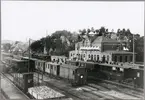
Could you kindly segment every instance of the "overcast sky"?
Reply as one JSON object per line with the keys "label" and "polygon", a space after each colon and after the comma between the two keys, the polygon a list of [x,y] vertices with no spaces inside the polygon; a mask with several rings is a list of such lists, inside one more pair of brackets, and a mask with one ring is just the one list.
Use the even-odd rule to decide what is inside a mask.
{"label": "overcast sky", "polygon": [[15,40],[26,41],[26,39],[30,38],[36,40],[46,36],[46,31],[47,29],[49,35],[57,30],[62,30],[64,29],[72,32],[81,29],[94,27],[96,29],[101,28],[99,27],[104,26],[110,30],[114,29],[115,32],[118,28],[122,29],[123,28],[127,29],[129,28],[130,29],[132,33],[137,33],[141,35],[142,37],[144,34],[144,2],[91,2],[87,2],[79,1],[81,2],[69,1],[17,1],[1,1],[1,5],[2,31],[2,40]]}

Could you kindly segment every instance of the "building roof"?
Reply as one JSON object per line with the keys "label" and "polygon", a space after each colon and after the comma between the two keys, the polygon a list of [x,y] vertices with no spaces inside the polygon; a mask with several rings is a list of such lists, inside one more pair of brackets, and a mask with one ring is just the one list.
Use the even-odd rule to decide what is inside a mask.
{"label": "building roof", "polygon": [[26,60],[22,60],[16,59],[11,59],[12,61],[21,62],[28,62]]}
{"label": "building roof", "polygon": [[115,39],[113,39],[103,36],[98,36],[97,38],[96,36],[96,40],[95,38],[93,42],[92,40],[92,43],[96,43],[107,42],[121,42]]}
{"label": "building roof", "polygon": [[56,65],[60,65],[61,64],[49,62],[46,62],[46,64]]}
{"label": "building roof", "polygon": [[[132,53],[134,52],[122,51],[105,51],[106,53],[119,54],[134,54]],[[137,54],[137,53],[133,53],[135,54]]]}
{"label": "building roof", "polygon": [[71,69],[77,69],[79,67],[77,66],[76,66],[68,64],[63,64],[59,66]]}
{"label": "building roof", "polygon": [[62,56],[54,55],[50,56],[53,57],[62,57],[67,58],[67,57],[63,55]]}
{"label": "building roof", "polygon": [[102,63],[103,64],[98,64],[101,65],[105,66],[116,67],[126,69],[130,69],[128,68],[135,69],[141,69],[142,71],[142,68],[139,68],[140,64],[134,64],[134,67],[133,64],[125,63],[122,65],[118,64],[120,65],[112,64],[114,65],[110,64]]}
{"label": "building roof", "polygon": [[[35,61],[39,59],[34,58],[30,58],[30,60],[34,60]],[[21,57],[24,59],[29,59],[29,57]]]}

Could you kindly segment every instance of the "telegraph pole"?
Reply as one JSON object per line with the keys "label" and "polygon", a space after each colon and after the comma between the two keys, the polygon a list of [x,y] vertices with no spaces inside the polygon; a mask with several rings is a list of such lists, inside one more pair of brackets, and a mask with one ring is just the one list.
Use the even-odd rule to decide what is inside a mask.
{"label": "telegraph pole", "polygon": [[[1,58],[1,26],[0,29],[0,64],[2,63]],[[0,93],[1,91],[1,79],[2,71],[2,67],[0,66]],[[1,22],[1,15],[0,17],[0,24]],[[1,3],[0,1],[0,5],[1,7]]]}
{"label": "telegraph pole", "polygon": [[135,59],[134,50],[134,33],[133,35],[133,68],[134,66]]}
{"label": "telegraph pole", "polygon": [[29,40],[29,56],[28,67],[28,72],[29,74],[30,62],[30,37]]}

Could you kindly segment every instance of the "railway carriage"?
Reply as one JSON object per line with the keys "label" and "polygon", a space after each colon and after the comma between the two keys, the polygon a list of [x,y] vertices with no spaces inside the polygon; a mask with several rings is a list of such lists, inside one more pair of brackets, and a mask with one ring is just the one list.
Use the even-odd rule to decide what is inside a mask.
{"label": "railway carriage", "polygon": [[35,61],[37,61],[37,59],[31,58],[29,60],[29,57],[22,57],[21,60],[25,60],[29,61],[30,66],[29,69],[30,72],[34,72],[35,70]]}
{"label": "railway carriage", "polygon": [[36,71],[41,71],[39,72],[45,73],[45,64],[46,62],[42,60],[36,60],[35,63],[35,67]]}
{"label": "railway carriage", "polygon": [[56,76],[59,76],[60,66],[59,64],[50,62],[46,62],[45,65],[45,72],[48,74]]}
{"label": "railway carriage", "polygon": [[82,85],[87,84],[87,73],[86,68],[80,68],[77,66],[70,65],[66,64],[62,64],[61,66],[60,64],[60,77],[65,78],[70,80],[73,86],[76,85]]}
{"label": "railway carriage", "polygon": [[124,79],[126,79],[126,80],[130,78],[131,80],[132,78],[132,80],[136,86],[143,88],[144,84],[144,70],[142,67],[141,69],[139,65],[138,67],[134,68],[130,68],[126,70],[125,69],[124,75]]}

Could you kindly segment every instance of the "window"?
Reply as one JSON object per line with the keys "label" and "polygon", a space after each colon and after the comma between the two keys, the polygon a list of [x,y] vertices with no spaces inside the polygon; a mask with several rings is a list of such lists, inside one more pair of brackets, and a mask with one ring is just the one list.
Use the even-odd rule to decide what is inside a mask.
{"label": "window", "polygon": [[138,71],[137,73],[137,77],[140,77],[140,73]]}
{"label": "window", "polygon": [[48,65],[48,70],[49,68],[49,63]]}
{"label": "window", "polygon": [[74,72],[73,70],[73,74],[74,76]]}
{"label": "window", "polygon": [[127,56],[125,56],[125,62],[127,62]]}
{"label": "window", "polygon": [[90,54],[88,56],[90,59]]}
{"label": "window", "polygon": [[133,60],[131,55],[130,58],[130,62],[134,61]]}
{"label": "window", "polygon": [[109,61],[109,55],[107,55],[107,61]]}
{"label": "window", "polygon": [[122,56],[120,56],[120,62],[122,62]]}
{"label": "window", "polygon": [[96,55],[94,55],[94,60],[96,60]]}
{"label": "window", "polygon": [[117,56],[115,56],[114,59],[115,62],[117,62]]}
{"label": "window", "polygon": [[97,55],[97,60],[99,60],[99,55]]}

